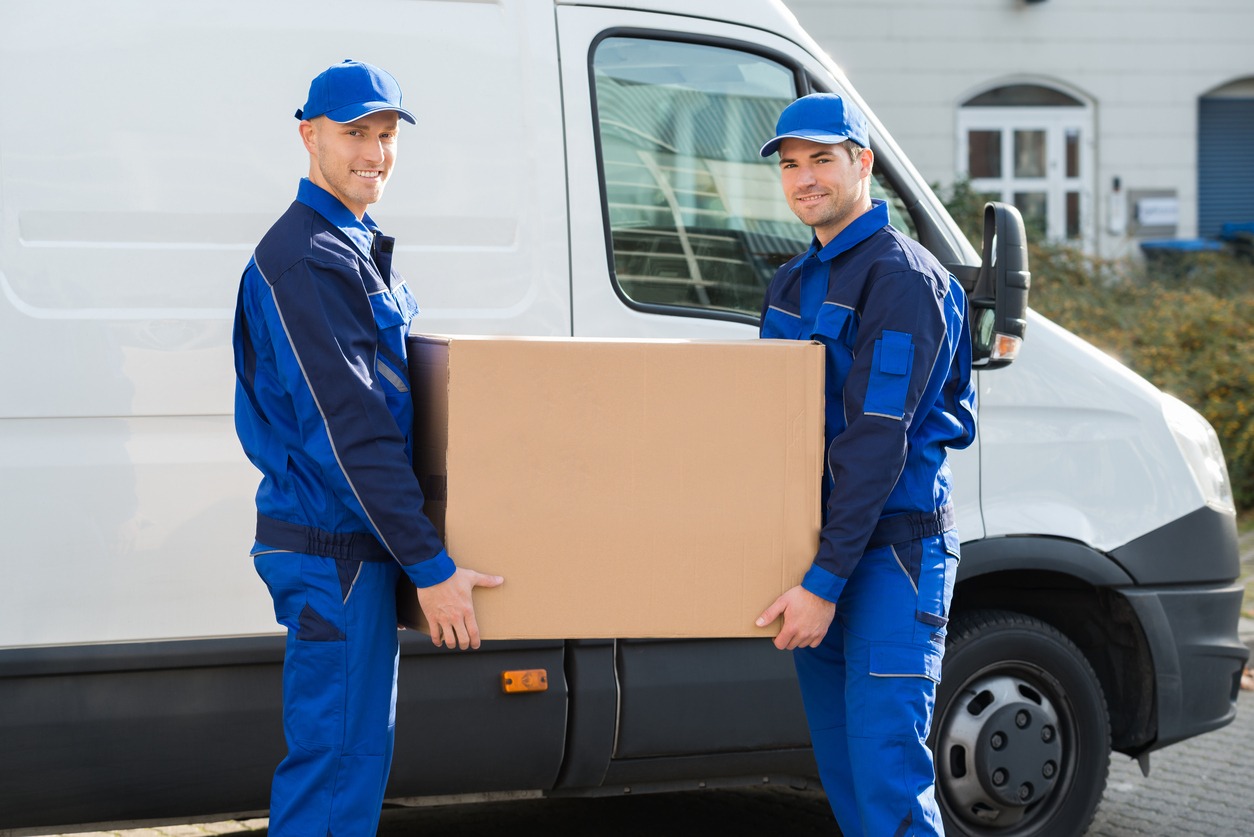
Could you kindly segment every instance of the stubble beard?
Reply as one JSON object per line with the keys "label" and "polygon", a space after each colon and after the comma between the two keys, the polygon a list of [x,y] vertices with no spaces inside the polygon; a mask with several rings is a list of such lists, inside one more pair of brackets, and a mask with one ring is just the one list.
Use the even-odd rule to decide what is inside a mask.
{"label": "stubble beard", "polygon": [[350,203],[368,205],[375,203],[381,198],[386,182],[386,174],[380,174],[376,184],[358,182],[359,178],[349,170],[338,168],[334,170],[323,160],[319,158],[319,168],[323,178],[339,195],[342,203]]}

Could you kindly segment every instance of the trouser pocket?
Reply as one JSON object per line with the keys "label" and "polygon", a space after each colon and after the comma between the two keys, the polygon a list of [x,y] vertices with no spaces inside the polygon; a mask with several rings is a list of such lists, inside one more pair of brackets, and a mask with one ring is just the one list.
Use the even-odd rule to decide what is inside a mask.
{"label": "trouser pocket", "polygon": [[254,563],[272,596],[276,618],[288,630],[283,675],[285,732],[290,744],[316,748],[343,746],[348,654],[341,573],[336,561],[330,558],[263,549],[254,550]]}
{"label": "trouser pocket", "polygon": [[915,642],[944,642],[959,557],[958,537],[955,531],[945,533],[894,545],[892,549],[902,569],[910,578],[915,587],[917,595],[915,611],[916,627]]}

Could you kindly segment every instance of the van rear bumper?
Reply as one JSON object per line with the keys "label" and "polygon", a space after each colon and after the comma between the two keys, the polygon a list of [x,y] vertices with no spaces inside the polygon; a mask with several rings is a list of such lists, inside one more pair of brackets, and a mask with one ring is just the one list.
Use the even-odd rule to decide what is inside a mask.
{"label": "van rear bumper", "polygon": [[1221,727],[1234,720],[1242,672],[1250,653],[1237,634],[1244,589],[1235,583],[1219,586],[1186,586],[1120,589],[1140,620],[1150,651],[1155,674],[1155,698],[1157,734],[1148,752]]}

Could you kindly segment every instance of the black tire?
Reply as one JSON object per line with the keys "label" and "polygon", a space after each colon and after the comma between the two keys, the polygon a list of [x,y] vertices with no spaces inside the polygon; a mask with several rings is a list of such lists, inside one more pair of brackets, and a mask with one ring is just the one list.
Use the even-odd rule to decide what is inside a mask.
{"label": "black tire", "polygon": [[1110,762],[1110,722],[1103,691],[1094,671],[1080,650],[1058,630],[1035,618],[1013,612],[977,611],[959,616],[951,623],[931,735],[937,775],[936,793],[948,835],[970,837],[1074,837],[1083,833],[1092,821],[1105,788]]}

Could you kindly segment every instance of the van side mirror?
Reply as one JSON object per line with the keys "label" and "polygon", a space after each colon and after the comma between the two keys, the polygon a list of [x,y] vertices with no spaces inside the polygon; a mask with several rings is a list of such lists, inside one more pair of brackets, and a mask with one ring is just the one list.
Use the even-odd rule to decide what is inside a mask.
{"label": "van side mirror", "polygon": [[973,346],[973,365],[986,370],[1008,365],[1016,358],[1025,333],[1030,280],[1024,223],[1016,206],[998,202],[989,202],[985,206],[981,265],[969,298],[969,308]]}

